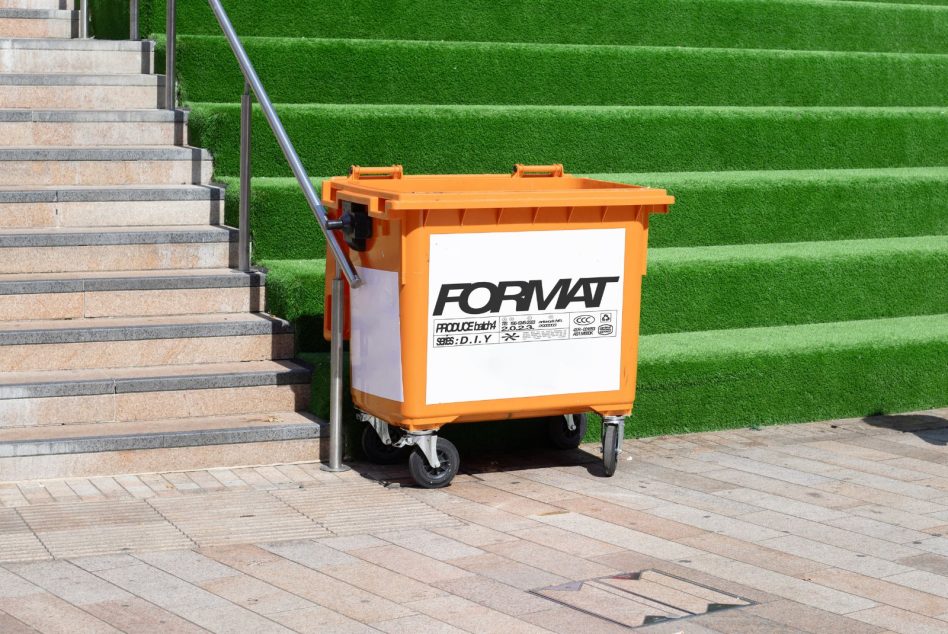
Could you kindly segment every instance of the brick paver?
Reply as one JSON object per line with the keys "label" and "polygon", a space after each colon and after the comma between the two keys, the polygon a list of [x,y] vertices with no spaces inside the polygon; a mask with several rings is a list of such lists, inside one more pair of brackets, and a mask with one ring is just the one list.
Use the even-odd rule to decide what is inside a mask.
{"label": "brick paver", "polygon": [[903,416],[901,429],[851,420],[629,441],[616,477],[600,478],[596,448],[564,453],[537,451],[489,457],[466,456],[464,470],[448,490],[426,491],[410,487],[405,468],[358,465],[351,473],[327,474],[311,463],[69,480],[0,483],[0,632],[426,632],[619,632],[625,629],[540,595],[544,587],[652,569],[751,600],[750,606],[640,628],[651,633],[809,632],[881,633],[948,633],[948,409]]}

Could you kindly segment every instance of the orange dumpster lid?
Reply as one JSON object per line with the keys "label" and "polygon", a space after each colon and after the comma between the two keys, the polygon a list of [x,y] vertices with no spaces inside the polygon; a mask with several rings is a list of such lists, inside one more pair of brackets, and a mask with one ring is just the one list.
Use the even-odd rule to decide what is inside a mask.
{"label": "orange dumpster lid", "polygon": [[347,200],[368,205],[370,212],[414,210],[553,207],[608,206],[666,206],[674,203],[674,198],[664,190],[573,176],[564,173],[562,165],[526,166],[517,164],[512,174],[464,175],[405,175],[400,165],[382,168],[353,167],[349,176],[330,178],[324,186],[324,197],[327,204],[333,205],[340,196]]}

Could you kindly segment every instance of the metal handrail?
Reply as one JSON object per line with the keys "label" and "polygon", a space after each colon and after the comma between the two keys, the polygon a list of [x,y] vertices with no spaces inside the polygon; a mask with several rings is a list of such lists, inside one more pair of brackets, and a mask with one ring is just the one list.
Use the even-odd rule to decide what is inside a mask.
{"label": "metal handrail", "polygon": [[[336,237],[329,229],[327,212],[312,186],[309,176],[278,115],[232,24],[219,0],[208,0],[210,5],[239,64],[249,90],[255,97],[298,183],[302,189],[307,202],[325,237],[335,259],[336,264],[352,288],[357,288],[362,285],[362,280],[347,257]],[[250,117],[250,99],[242,99],[242,108],[248,111],[242,117],[249,125]],[[169,65],[166,75],[166,83],[173,85],[174,67]],[[169,31],[167,49],[169,53],[169,58],[173,58],[174,42]],[[170,25],[175,0],[168,0]],[[242,147],[240,151],[249,153],[249,147]],[[246,136],[249,145],[249,130]]]}

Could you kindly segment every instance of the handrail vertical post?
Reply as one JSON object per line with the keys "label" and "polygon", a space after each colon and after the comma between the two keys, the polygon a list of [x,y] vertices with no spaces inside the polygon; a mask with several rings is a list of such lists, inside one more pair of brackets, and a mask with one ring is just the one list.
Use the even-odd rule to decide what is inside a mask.
{"label": "handrail vertical post", "polygon": [[342,464],[343,440],[342,418],[343,414],[343,328],[345,297],[341,268],[337,261],[332,283],[331,306],[330,392],[329,441],[328,462],[322,465],[322,470],[333,472],[346,471],[350,468]]}
{"label": "handrail vertical post", "polygon": [[252,93],[249,83],[245,82],[244,90],[241,100],[240,127],[240,188],[239,211],[239,250],[238,257],[240,270],[244,272],[250,272],[250,227],[249,210],[251,191],[252,165],[251,156],[252,122]]}
{"label": "handrail vertical post", "polygon": [[136,41],[140,40],[139,25],[139,0],[130,0],[130,9],[129,13],[130,15],[129,24],[130,40]]}
{"label": "handrail vertical post", "polygon": [[88,25],[89,11],[88,4],[89,0],[80,0],[78,23],[78,37],[84,39],[88,37]]}
{"label": "handrail vertical post", "polygon": [[175,92],[175,62],[176,40],[176,0],[167,0],[166,19],[166,56],[165,79],[165,109],[174,110],[176,105]]}

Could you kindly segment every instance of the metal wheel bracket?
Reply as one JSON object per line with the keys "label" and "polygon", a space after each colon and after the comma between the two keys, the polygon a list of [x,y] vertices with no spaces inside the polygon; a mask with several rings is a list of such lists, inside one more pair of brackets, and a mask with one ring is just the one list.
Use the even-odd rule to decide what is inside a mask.
{"label": "metal wheel bracket", "polygon": [[360,412],[357,417],[372,427],[377,434],[384,445],[389,446],[393,445],[389,429],[389,425],[384,421],[376,417],[363,412]]}
{"label": "metal wheel bracket", "polygon": [[437,433],[433,431],[426,431],[424,432],[408,432],[394,443],[394,447],[417,446],[432,469],[436,469],[442,467],[437,455]]}
{"label": "metal wheel bracket", "polygon": [[625,417],[621,416],[605,416],[603,419],[603,426],[609,425],[617,427],[616,442],[616,453],[621,455],[625,426]]}
{"label": "metal wheel bracket", "polygon": [[566,423],[567,429],[571,432],[576,432],[577,426],[575,420],[575,415],[571,414],[564,415]]}

